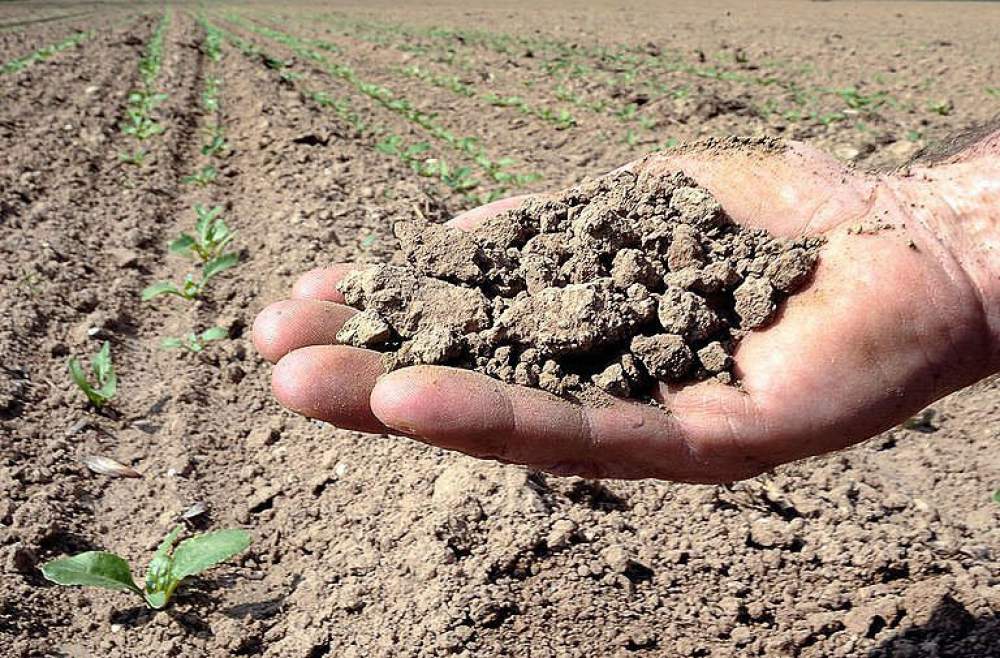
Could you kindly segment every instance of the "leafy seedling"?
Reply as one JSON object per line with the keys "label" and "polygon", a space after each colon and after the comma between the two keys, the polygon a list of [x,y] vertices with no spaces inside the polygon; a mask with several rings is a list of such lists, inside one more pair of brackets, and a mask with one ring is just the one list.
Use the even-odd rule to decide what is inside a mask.
{"label": "leafy seedling", "polygon": [[214,182],[217,178],[218,172],[216,168],[210,165],[202,167],[197,173],[183,177],[180,181],[184,184],[193,184],[200,187],[204,187]]}
{"label": "leafy seedling", "polygon": [[222,272],[233,267],[238,263],[239,257],[238,253],[227,253],[202,264],[201,279],[196,279],[194,274],[188,274],[179,286],[169,281],[160,281],[152,284],[143,290],[141,296],[143,301],[148,301],[163,295],[174,295],[190,301],[199,298],[210,280]]}
{"label": "leafy seedling", "polygon": [[950,100],[945,100],[943,101],[933,101],[928,104],[928,110],[942,116],[948,116],[954,111],[954,103]]}
{"label": "leafy seedling", "polygon": [[225,151],[228,146],[224,136],[220,130],[212,134],[209,141],[201,147],[201,151],[203,155],[210,157],[216,156]]}
{"label": "leafy seedling", "polygon": [[142,148],[138,148],[132,152],[123,152],[119,153],[119,159],[122,163],[132,165],[140,168],[144,163],[148,153]]}
{"label": "leafy seedling", "polygon": [[180,337],[169,337],[164,339],[160,345],[165,349],[185,349],[193,353],[200,353],[206,348],[208,343],[224,339],[228,337],[228,331],[221,327],[212,327],[199,334],[192,332]]}
{"label": "leafy seedling", "polygon": [[117,391],[117,378],[112,362],[109,342],[105,341],[101,349],[91,360],[91,369],[96,381],[96,386],[91,383],[78,359],[71,357],[68,362],[68,369],[74,383],[80,388],[95,407],[102,408],[113,399]]}
{"label": "leafy seedling", "polygon": [[223,209],[219,205],[211,208],[198,204],[194,206],[198,217],[195,228],[195,234],[182,233],[180,237],[170,243],[169,248],[171,252],[196,257],[204,263],[210,262],[222,256],[224,248],[233,240],[234,234],[219,215]]}
{"label": "leafy seedling", "polygon": [[177,587],[185,578],[196,575],[231,558],[245,550],[251,543],[251,536],[242,529],[228,529],[194,536],[175,545],[185,527],[177,526],[166,537],[159,546],[148,566],[143,589],[139,587],[133,579],[128,563],[121,557],[113,553],[102,551],[89,551],[72,556],[53,560],[43,565],[41,571],[45,578],[57,584],[67,586],[78,585],[132,592],[142,597],[150,608],[161,609],[168,604]]}

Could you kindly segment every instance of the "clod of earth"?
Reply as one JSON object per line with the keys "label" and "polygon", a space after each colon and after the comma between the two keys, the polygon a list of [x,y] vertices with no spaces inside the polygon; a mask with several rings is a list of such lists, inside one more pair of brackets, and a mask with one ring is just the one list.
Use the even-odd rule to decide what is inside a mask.
{"label": "clod of earth", "polygon": [[802,286],[814,268],[822,240],[817,238],[782,238],[735,224],[706,190],[684,175],[662,176],[617,172],[556,194],[535,196],[467,232],[429,223],[401,222],[394,227],[402,249],[397,261],[352,272],[339,285],[348,303],[364,310],[347,322],[338,337],[341,342],[382,351],[387,370],[418,364],[441,364],[477,370],[505,381],[570,396],[591,385],[622,397],[647,398],[654,381],[695,381],[713,377],[731,383],[732,352],[743,334],[770,324],[783,300]]}

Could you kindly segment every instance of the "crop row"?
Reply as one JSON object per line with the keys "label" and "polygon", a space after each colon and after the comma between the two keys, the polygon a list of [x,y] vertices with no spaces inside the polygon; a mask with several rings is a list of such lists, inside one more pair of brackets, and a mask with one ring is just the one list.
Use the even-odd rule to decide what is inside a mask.
{"label": "crop row", "polygon": [[[187,273],[179,284],[169,281],[158,281],[146,287],[142,293],[142,300],[147,301],[162,297],[174,296],[189,302],[202,297],[209,282],[223,272],[236,266],[240,260],[239,252],[227,250],[236,235],[222,217],[223,206],[196,204],[193,209],[196,217],[193,232],[183,232],[168,244],[169,252],[193,260],[197,265],[196,271]],[[206,160],[195,172],[181,178],[181,183],[205,188],[216,181],[218,170],[213,162],[224,155],[228,149],[222,118],[220,94],[223,83],[218,67],[223,55],[221,33],[200,17],[196,20],[205,34],[201,44],[201,54],[210,62],[204,69],[200,101],[203,141],[199,148],[200,156]],[[161,344],[167,348],[181,348],[193,352],[201,352],[207,343],[225,338],[229,335],[224,328],[213,326],[201,332],[191,331],[183,336],[166,338]]]}
{"label": "crop row", "polygon": [[94,13],[86,10],[85,12],[80,12],[41,17],[14,21],[2,24],[0,24],[0,31],[11,30],[26,26],[59,21],[90,16]]}
{"label": "crop row", "polygon": [[92,37],[95,33],[93,30],[84,32],[79,32],[56,43],[45,46],[27,55],[12,60],[0,65],[0,75],[18,72],[34,64],[48,59],[60,52],[73,47]]}
{"label": "crop row", "polygon": [[[354,36],[364,39],[376,34],[375,41],[406,51],[426,53],[432,52],[432,47],[411,40],[424,39],[439,44],[434,60],[450,66],[462,61],[454,55],[454,48],[480,47],[509,57],[531,51],[531,62],[537,62],[548,78],[557,81],[582,80],[592,87],[595,83],[613,92],[625,86],[647,96],[650,101],[665,97],[682,98],[690,93],[689,86],[664,83],[658,76],[663,73],[684,75],[691,78],[733,82],[759,87],[776,87],[782,91],[784,102],[772,99],[753,108],[763,119],[774,113],[791,122],[806,121],[822,125],[847,120],[855,112],[875,112],[884,105],[915,111],[921,110],[942,115],[950,114],[954,109],[951,101],[933,98],[917,103],[902,101],[884,90],[864,91],[852,86],[839,88],[802,84],[771,72],[761,75],[747,71],[747,56],[742,50],[730,55],[737,69],[728,68],[724,62],[691,64],[675,53],[647,53],[634,46],[590,47],[539,37],[516,36],[469,29],[417,28],[404,25],[351,19],[338,15],[321,16],[354,32]],[[609,111],[624,120],[643,121],[638,104],[620,104],[603,99],[593,99],[559,84],[556,97],[577,107],[599,113]],[[754,68],[780,68],[779,63],[754,63]],[[835,99],[842,108],[831,107],[824,99]],[[392,37],[406,38],[405,44]],[[650,128],[648,120],[642,127]]]}
{"label": "crop row", "polygon": [[[325,91],[309,88],[300,82],[300,74],[290,71],[290,63],[268,53],[257,46],[228,31],[222,30],[228,40],[249,59],[263,62],[268,67],[279,71],[282,78],[290,83],[298,85],[302,94],[323,108],[332,110],[358,133],[378,140],[375,147],[379,152],[399,159],[421,176],[435,179],[473,202],[482,203],[498,198],[517,188],[538,180],[538,175],[517,173],[508,170],[515,162],[509,158],[491,160],[477,138],[457,136],[437,123],[433,115],[420,111],[409,101],[398,97],[386,88],[364,81],[349,67],[332,62],[296,37],[255,25],[249,25],[234,17],[231,21],[288,47],[298,56],[310,62],[322,71],[349,83],[353,89],[385,108],[407,119],[435,138],[456,150],[486,173],[492,185],[488,193],[473,192],[483,185],[473,174],[470,166],[453,166],[441,158],[424,157],[431,148],[428,142],[407,143],[403,136],[374,121],[370,115],[363,116],[353,105],[350,98],[333,96]],[[336,53],[335,46],[317,41],[308,41],[311,46]]]}
{"label": "crop row", "polygon": [[[89,551],[55,559],[41,566],[45,578],[62,586],[82,585],[129,592],[141,597],[151,609],[166,608],[181,582],[246,550],[252,541],[250,535],[242,529],[227,529],[197,535],[177,543],[186,526],[177,525],[162,541],[150,560],[144,580],[137,584],[125,559],[116,554],[103,551]],[[199,265],[200,275],[188,274],[179,286],[167,281],[156,282],[142,291],[142,300],[147,301],[164,296],[176,296],[189,301],[200,297],[211,279],[240,262],[238,253],[229,251],[234,235],[221,216],[222,207],[195,204],[196,219],[193,232],[183,232],[169,243],[169,252],[191,258]],[[99,412],[110,403],[118,392],[118,378],[112,362],[110,343],[105,341],[100,351],[91,358],[89,373],[76,358],[69,358],[68,366],[71,378]],[[170,14],[166,13],[149,42],[139,66],[142,100],[156,95],[155,84],[160,73],[166,28]],[[200,105],[209,126],[213,126],[211,137],[201,151],[207,157],[216,157],[224,148],[214,140],[221,133],[219,107],[220,78],[206,74]],[[229,331],[215,326],[203,331],[163,339],[162,348],[202,352],[208,343],[226,338]],[[106,456],[84,458],[87,467],[96,472],[121,477],[139,477],[140,473]],[[221,35],[207,28],[201,51],[214,64],[221,58]],[[135,98],[134,92],[129,99],[129,111],[134,112],[152,109]]]}
{"label": "crop row", "polygon": [[120,161],[135,166],[142,166],[148,153],[144,143],[151,138],[164,132],[166,128],[155,119],[155,108],[168,98],[167,94],[156,89],[156,83],[162,64],[164,38],[170,23],[171,13],[166,11],[157,26],[138,65],[140,88],[130,92],[125,112],[125,118],[121,125],[122,133],[136,139],[137,145],[133,150],[119,154]]}
{"label": "crop row", "polygon": [[336,46],[316,40],[304,40],[299,37],[245,21],[238,18],[231,18],[234,22],[288,47],[299,56],[312,62],[326,72],[348,83],[358,91],[392,112],[399,115],[420,127],[433,137],[445,143],[471,159],[493,182],[503,186],[504,190],[522,187],[541,178],[536,173],[517,173],[510,170],[515,163],[512,158],[492,160],[478,138],[457,135],[437,121],[436,115],[421,110],[412,102],[387,87],[363,80],[350,66],[332,61],[320,53],[310,48],[309,44],[321,44],[330,52],[337,52]]}

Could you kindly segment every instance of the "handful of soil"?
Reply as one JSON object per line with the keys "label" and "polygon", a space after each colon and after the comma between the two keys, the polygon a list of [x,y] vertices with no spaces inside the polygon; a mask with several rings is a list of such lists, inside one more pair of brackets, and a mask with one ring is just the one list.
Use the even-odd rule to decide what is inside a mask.
{"label": "handful of soil", "polygon": [[787,239],[735,225],[709,193],[683,174],[668,176],[617,172],[555,194],[533,196],[517,208],[498,214],[468,233],[432,223],[400,222],[394,227],[401,246],[395,262],[352,272],[339,285],[348,303],[363,310],[346,323],[337,337],[342,343],[383,351],[386,370],[419,364],[440,364],[478,370],[506,382],[541,388],[560,395],[572,395],[591,385],[621,397],[646,398],[655,380],[674,382],[715,377],[730,383],[731,353],[742,335],[771,321],[780,302],[804,283],[815,265],[820,238]]}

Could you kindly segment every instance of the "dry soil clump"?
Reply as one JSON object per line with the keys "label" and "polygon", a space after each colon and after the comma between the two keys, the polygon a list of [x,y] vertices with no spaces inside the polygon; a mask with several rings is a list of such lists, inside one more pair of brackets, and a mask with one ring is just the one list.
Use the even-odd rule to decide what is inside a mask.
{"label": "dry soil clump", "polygon": [[387,370],[418,364],[443,364],[478,370],[508,382],[570,395],[591,384],[621,397],[645,397],[656,379],[669,382],[715,378],[731,382],[731,352],[743,334],[771,322],[781,301],[804,283],[815,265],[820,239],[786,239],[736,225],[707,191],[682,174],[671,176],[617,172],[556,194],[536,196],[466,232],[436,224],[401,221],[395,228],[402,250],[395,262],[353,272],[340,283],[347,302],[363,310],[345,325],[338,338],[344,343],[384,351]]}

